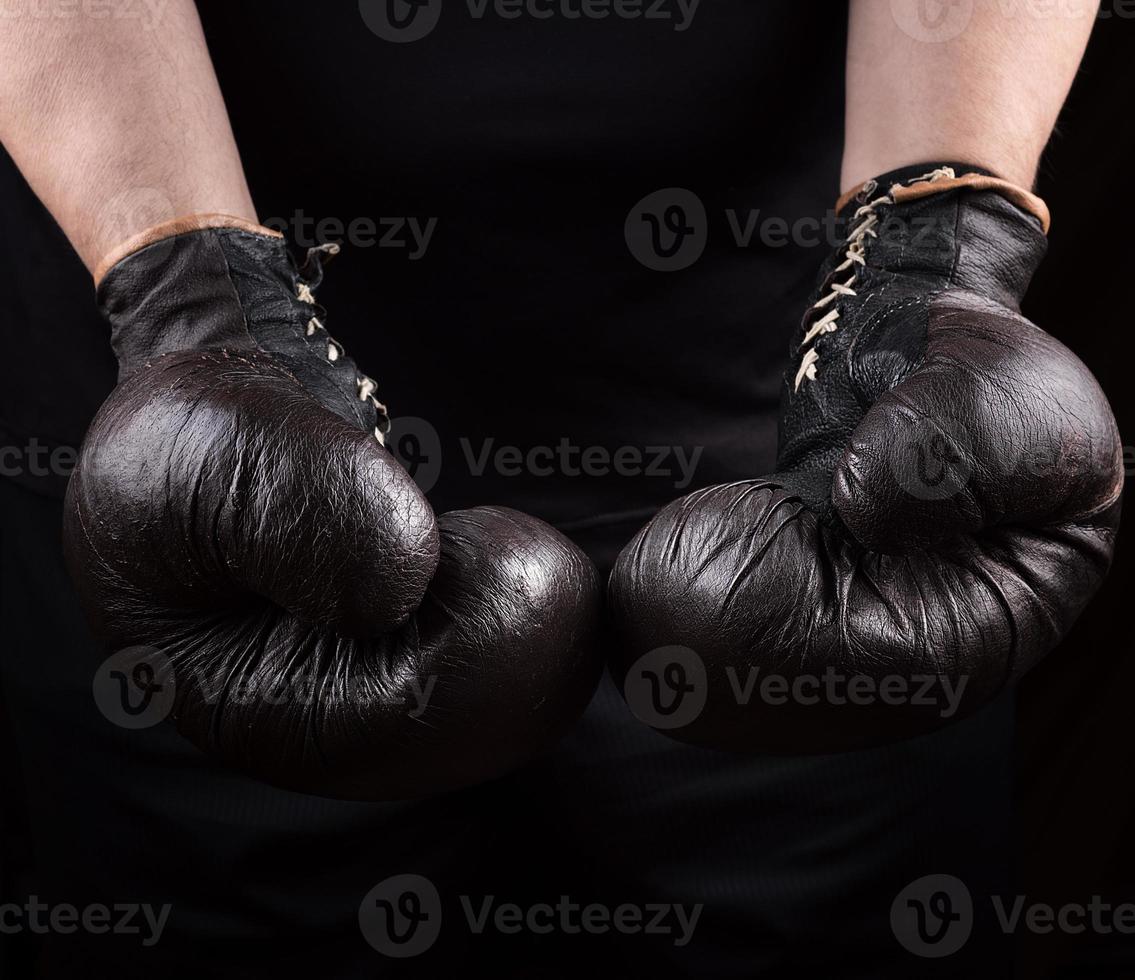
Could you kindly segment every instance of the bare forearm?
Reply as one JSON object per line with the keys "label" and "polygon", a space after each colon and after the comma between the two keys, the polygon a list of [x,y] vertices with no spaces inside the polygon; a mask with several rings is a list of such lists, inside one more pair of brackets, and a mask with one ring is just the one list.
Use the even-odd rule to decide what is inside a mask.
{"label": "bare forearm", "polygon": [[170,0],[159,7],[153,23],[78,13],[72,17],[15,16],[4,21],[0,37],[0,138],[36,193],[54,215],[88,267],[93,270],[103,256],[126,238],[160,221],[191,213],[224,212],[252,220],[256,219],[227,116],[192,0]]}
{"label": "bare forearm", "polygon": [[1071,0],[1055,6],[993,0],[928,5],[924,0],[851,0],[847,80],[847,120],[842,182],[844,191],[879,173],[907,165],[932,161],[958,161],[982,166],[1024,187],[1031,186],[1043,151],[1080,62],[1098,9],[1096,0]]}

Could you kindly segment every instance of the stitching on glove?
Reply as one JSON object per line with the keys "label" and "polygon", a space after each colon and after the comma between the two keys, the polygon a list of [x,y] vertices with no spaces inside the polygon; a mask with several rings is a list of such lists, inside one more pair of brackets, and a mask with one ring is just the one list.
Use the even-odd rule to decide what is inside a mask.
{"label": "stitching on glove", "polygon": [[[806,314],[804,323],[806,330],[801,346],[806,348],[794,380],[793,392],[798,392],[805,380],[816,381],[819,355],[814,343],[819,336],[836,331],[841,311],[839,305],[840,297],[853,297],[858,294],[854,288],[859,276],[859,267],[866,267],[866,251],[868,239],[879,237],[876,228],[879,223],[881,207],[895,204],[897,193],[905,189],[904,185],[896,184],[885,193],[872,198],[878,189],[877,181],[872,180],[863,185],[857,196],[864,203],[853,213],[844,255],[844,261],[832,271],[831,279],[844,272],[850,272],[845,282],[832,281],[829,287],[830,291],[821,297]],[[908,185],[937,183],[943,181],[955,181],[956,175],[950,167],[936,169],[911,181]]]}
{"label": "stitching on glove", "polygon": [[[880,324],[893,316],[901,316],[903,312],[924,305],[923,297],[911,296],[894,303],[882,303],[867,316],[862,328],[852,340],[847,353],[849,371],[856,399],[864,414],[875,403],[876,397],[864,391],[865,384],[858,359],[858,344],[864,341]],[[891,287],[889,283],[884,283],[876,290],[876,296],[883,297]],[[921,367],[925,360],[925,353],[910,368],[909,374]]]}

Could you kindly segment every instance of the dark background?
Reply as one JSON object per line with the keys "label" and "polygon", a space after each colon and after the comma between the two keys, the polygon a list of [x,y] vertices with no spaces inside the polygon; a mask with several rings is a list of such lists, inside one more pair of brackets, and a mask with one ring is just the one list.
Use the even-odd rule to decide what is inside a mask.
{"label": "dark background", "polygon": [[[1135,808],[1135,749],[1129,734],[1135,668],[1130,657],[1132,535],[1130,527],[1120,540],[1114,573],[1065,644],[1023,682],[1019,697],[1016,861],[1019,891],[1038,903],[1085,903],[1095,894],[1117,902],[1135,901],[1135,843],[1127,837]],[[1135,83],[1135,18],[1113,16],[1099,21],[1086,61],[1042,167],[1039,190],[1054,212],[1050,254],[1027,299],[1026,313],[1065,342],[1095,371],[1113,404],[1126,445],[1135,442],[1129,358],[1135,252],[1130,242],[1130,168],[1135,156],[1135,135],[1124,99]],[[1135,977],[1135,938],[1115,935],[1039,935],[1021,930],[1017,933],[1019,977],[1082,980]],[[25,851],[12,785],[0,783],[5,820],[0,868],[0,897],[5,874]],[[14,775],[6,764],[0,778]]]}
{"label": "dark background", "polygon": [[[1085,903],[1097,893],[1119,903],[1135,901],[1135,822],[1135,746],[1131,734],[1135,665],[1132,660],[1132,516],[1128,489],[1127,527],[1120,535],[1115,565],[1107,583],[1064,644],[1022,683],[1018,706],[1019,890],[1034,900],[1052,904]],[[1135,260],[1130,234],[1132,215],[1130,171],[1135,155],[1135,135],[1124,102],[1135,80],[1135,19],[1113,17],[1098,22],[1086,60],[1043,163],[1039,189],[1054,213],[1049,255],[1027,297],[1025,313],[1072,348],[1093,369],[1111,400],[1126,447],[1135,442],[1130,354],[1133,317],[1130,296]],[[1098,977],[1135,978],[1135,935],[1040,935],[1018,932],[1020,977],[1082,980]],[[1128,448],[1128,480],[1133,476]]]}

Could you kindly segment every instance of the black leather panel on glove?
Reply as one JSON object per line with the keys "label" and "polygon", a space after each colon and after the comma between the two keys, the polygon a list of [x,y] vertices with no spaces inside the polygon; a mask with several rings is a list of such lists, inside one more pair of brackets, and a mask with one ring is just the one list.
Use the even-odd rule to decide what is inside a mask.
{"label": "black leather panel on glove", "polygon": [[981,172],[928,165],[886,175],[865,185],[843,209],[848,238],[828,262],[794,345],[783,400],[776,475],[702,490],[664,508],[621,554],[610,584],[616,674],[639,717],[676,738],[719,748],[790,753],[839,751],[929,730],[969,713],[1015,682],[1063,637],[1107,574],[1119,519],[1123,475],[1119,435],[1106,399],[1085,366],[1064,346],[1022,317],[1018,305],[1045,251],[1047,211],[1035,197]]}
{"label": "black leather panel on glove", "polygon": [[152,231],[116,256],[98,288],[120,365],[120,383],[90,427],[67,495],[64,550],[87,612],[108,648],[152,647],[175,690],[173,714],[180,732],[206,751],[264,780],[296,790],[352,799],[396,799],[444,791],[495,776],[548,747],[583,710],[598,679],[600,587],[590,560],[551,527],[515,511],[487,507],[435,517],[425,497],[381,442],[388,423],[374,386],[326,331],[313,297],[329,247],[315,250],[299,271],[276,233],[220,216],[205,216]]}

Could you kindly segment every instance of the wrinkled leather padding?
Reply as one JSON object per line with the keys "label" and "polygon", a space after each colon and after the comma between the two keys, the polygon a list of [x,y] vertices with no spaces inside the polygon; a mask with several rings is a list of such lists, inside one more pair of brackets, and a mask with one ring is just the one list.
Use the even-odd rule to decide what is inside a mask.
{"label": "wrinkled leather padding", "polygon": [[[807,319],[794,339],[793,367],[785,381],[777,474],[699,491],[664,508],[622,553],[610,581],[613,669],[624,685],[641,656],[670,645],[689,648],[706,664],[706,705],[690,723],[666,731],[674,738],[733,750],[787,753],[841,751],[927,731],[969,714],[1016,681],[1063,637],[1108,572],[1118,523],[1123,479],[1119,435],[1106,399],[1088,370],[1067,348],[1020,316],[1019,301],[1045,251],[1038,221],[995,193],[958,191],[884,208],[878,238],[870,240],[853,296],[841,296],[838,329],[818,338],[817,379],[793,385]],[[790,684],[834,672],[842,678],[899,679],[910,690],[929,678],[936,693],[933,703],[869,698],[856,705],[823,695],[818,702],[737,697],[747,678],[777,674]],[[825,265],[813,301],[829,291],[837,254]],[[963,693],[956,711],[940,696],[947,686]]]}
{"label": "wrinkled leather padding", "polygon": [[425,497],[349,402],[356,370],[344,357],[328,367],[303,332],[312,307],[294,298],[298,280],[282,246],[271,239],[229,229],[194,233],[144,249],[108,273],[99,297],[111,321],[123,379],[92,424],[68,490],[64,527],[66,560],[90,620],[109,651],[149,646],[175,692],[173,716],[179,731],[206,752],[258,778],[295,790],[351,799],[396,799],[441,792],[497,776],[550,746],[583,710],[598,680],[600,587],[590,560],[550,526],[514,511],[487,507],[435,517]]}

